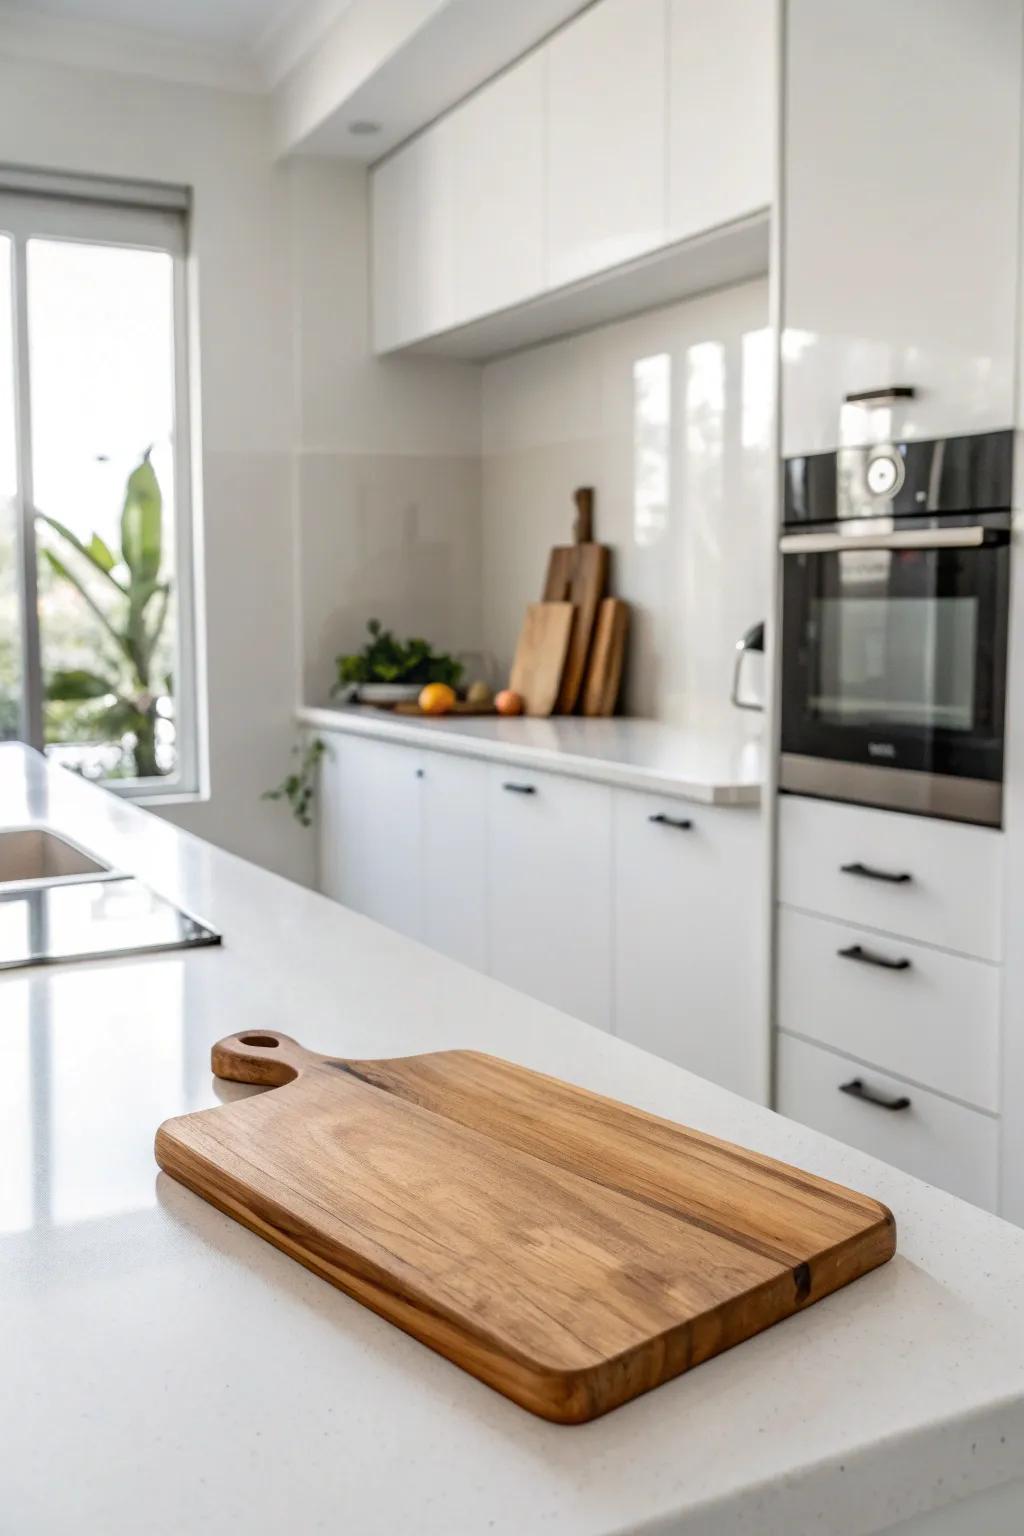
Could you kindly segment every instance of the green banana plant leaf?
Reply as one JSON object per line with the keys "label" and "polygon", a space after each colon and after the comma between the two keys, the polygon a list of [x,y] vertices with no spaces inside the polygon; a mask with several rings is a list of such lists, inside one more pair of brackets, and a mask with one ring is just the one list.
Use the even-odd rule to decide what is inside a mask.
{"label": "green banana plant leaf", "polygon": [[111,582],[123,596],[127,590],[112,573],[117,560],[106,544],[98,534],[94,533],[88,545],[81,540],[64,524],[49,514],[39,511],[36,515],[38,519],[55,531],[60,537],[88,561],[98,571]]}
{"label": "green banana plant leaf", "polygon": [[150,458],[151,450],[147,450],[142,461],[128,478],[121,522],[121,552],[132,579],[131,584],[146,585],[157,582],[162,554],[162,495]]}
{"label": "green banana plant leaf", "polygon": [[116,685],[108,679],[84,669],[55,670],[47,679],[47,694],[50,699],[63,702],[78,702],[116,695],[117,691]]}
{"label": "green banana plant leaf", "polygon": [[48,547],[43,546],[40,552],[57,575],[74,587],[118,648],[131,662],[132,656],[125,637],[121,635],[74,572]]}

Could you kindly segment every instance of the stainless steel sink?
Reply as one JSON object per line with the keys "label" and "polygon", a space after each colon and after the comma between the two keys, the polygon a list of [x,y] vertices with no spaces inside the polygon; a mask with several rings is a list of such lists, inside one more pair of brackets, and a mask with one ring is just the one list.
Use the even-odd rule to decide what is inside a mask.
{"label": "stainless steel sink", "polygon": [[0,831],[0,890],[23,889],[107,878],[115,874],[111,867],[70,840],[44,828],[34,827]]}

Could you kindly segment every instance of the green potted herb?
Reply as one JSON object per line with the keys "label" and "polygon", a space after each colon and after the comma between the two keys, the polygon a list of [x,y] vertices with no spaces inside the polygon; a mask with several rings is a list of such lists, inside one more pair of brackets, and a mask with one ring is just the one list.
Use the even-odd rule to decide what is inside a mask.
{"label": "green potted herb", "polygon": [[417,638],[400,641],[376,619],[371,619],[367,626],[370,638],[359,653],[338,656],[336,660],[338,676],[332,693],[358,698],[360,702],[382,704],[416,699],[423,687],[430,683],[444,683],[453,688],[457,687],[463,672],[462,664],[449,655],[435,652],[427,641]]}

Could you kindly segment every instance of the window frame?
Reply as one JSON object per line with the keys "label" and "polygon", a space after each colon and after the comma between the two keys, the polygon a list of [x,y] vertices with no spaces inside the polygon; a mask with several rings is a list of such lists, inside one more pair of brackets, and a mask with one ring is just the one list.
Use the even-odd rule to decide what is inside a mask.
{"label": "window frame", "polygon": [[22,661],[21,736],[30,746],[45,751],[43,720],[44,691],[37,598],[37,546],[32,471],[31,377],[28,328],[27,245],[32,238],[161,251],[172,261],[173,349],[174,560],[176,620],[175,653],[175,719],[177,760],[173,773],[153,778],[98,779],[98,783],[127,798],[163,804],[204,798],[206,776],[201,728],[197,594],[200,590],[192,450],[191,329],[189,267],[189,199],[186,189],[12,173],[0,169],[0,234],[11,240],[11,286],[16,454],[16,513]]}

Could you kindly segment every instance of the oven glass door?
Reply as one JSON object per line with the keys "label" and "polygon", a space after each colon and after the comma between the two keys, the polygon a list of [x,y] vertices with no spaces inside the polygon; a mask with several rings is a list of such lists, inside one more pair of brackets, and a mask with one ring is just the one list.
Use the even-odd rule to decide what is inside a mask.
{"label": "oven glass door", "polygon": [[788,753],[975,779],[1002,779],[1009,544],[995,540],[972,547],[856,547],[785,553],[783,569],[782,751]]}

